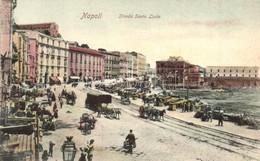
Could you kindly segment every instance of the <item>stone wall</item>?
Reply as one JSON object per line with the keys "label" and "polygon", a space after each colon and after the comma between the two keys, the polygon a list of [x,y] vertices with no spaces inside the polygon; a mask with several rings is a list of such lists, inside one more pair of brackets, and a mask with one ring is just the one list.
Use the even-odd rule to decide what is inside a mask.
{"label": "stone wall", "polygon": [[250,87],[260,87],[260,79],[258,78],[246,78],[240,77],[236,78],[232,77],[233,78],[223,77],[207,77],[206,80],[208,86],[214,88],[233,88]]}

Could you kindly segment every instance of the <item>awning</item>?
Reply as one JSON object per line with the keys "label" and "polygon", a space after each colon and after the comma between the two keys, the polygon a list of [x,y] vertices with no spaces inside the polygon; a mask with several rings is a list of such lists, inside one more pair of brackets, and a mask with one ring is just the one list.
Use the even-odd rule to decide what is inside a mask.
{"label": "awning", "polygon": [[182,104],[188,101],[186,100],[182,100],[175,102],[174,104],[178,105],[176,104]]}
{"label": "awning", "polygon": [[62,81],[63,83],[63,78],[61,77],[57,77],[61,83]]}
{"label": "awning", "polygon": [[86,81],[92,81],[92,78],[88,76],[86,76],[84,77]]}
{"label": "awning", "polygon": [[25,83],[21,83],[22,87],[29,88],[29,87],[30,86]]}
{"label": "awning", "polygon": [[75,79],[79,80],[80,78],[81,77],[73,76],[68,77],[71,79]]}
{"label": "awning", "polygon": [[1,127],[0,130],[1,131],[5,133],[12,134],[21,134],[30,135],[34,132],[33,125],[22,125],[20,126],[11,126]]}
{"label": "awning", "polygon": [[56,77],[51,77],[51,79],[55,82],[61,81]]}
{"label": "awning", "polygon": [[124,78],[125,81],[136,81],[136,78]]}

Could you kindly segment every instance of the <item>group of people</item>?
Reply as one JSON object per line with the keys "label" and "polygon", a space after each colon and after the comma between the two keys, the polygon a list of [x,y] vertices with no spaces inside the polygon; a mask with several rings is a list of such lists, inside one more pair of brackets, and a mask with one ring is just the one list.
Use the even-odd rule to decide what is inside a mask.
{"label": "group of people", "polygon": [[51,141],[49,143],[49,152],[46,150],[43,151],[42,157],[42,161],[47,161],[49,157],[53,157],[53,149],[55,145],[55,143]]}
{"label": "group of people", "polygon": [[94,144],[94,139],[91,139],[89,144],[86,146],[88,147],[80,148],[81,154],[79,160],[80,161],[86,161],[86,155],[88,160],[88,161],[92,161],[93,159]]}

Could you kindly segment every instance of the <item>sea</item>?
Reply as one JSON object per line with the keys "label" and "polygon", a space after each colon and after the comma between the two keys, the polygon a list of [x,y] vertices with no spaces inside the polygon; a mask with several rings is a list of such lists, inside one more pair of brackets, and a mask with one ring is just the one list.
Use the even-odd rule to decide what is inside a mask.
{"label": "sea", "polygon": [[236,89],[188,89],[190,90],[184,89],[180,89],[174,90],[174,94],[176,94],[184,98],[185,98],[188,93],[189,99],[195,100],[193,99],[198,99],[204,103],[211,106],[213,109],[217,107],[219,107],[224,110],[228,112],[231,112],[235,114],[243,114],[244,112],[253,118],[260,120],[260,88],[238,88]]}

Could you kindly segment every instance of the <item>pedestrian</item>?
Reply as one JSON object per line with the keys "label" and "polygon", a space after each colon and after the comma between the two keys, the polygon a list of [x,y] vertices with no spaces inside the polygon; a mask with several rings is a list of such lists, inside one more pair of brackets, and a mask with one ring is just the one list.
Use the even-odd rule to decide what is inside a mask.
{"label": "pedestrian", "polygon": [[49,156],[52,157],[53,157],[53,148],[55,144],[55,142],[54,144],[51,140],[49,143]]}
{"label": "pedestrian", "polygon": [[45,149],[42,155],[42,161],[47,161],[48,159],[48,151],[46,150]]}
{"label": "pedestrian", "polygon": [[[101,117],[102,109],[100,106],[98,106],[97,111],[97,117],[101,118],[99,117]],[[102,106],[102,105],[101,104],[101,106]]]}
{"label": "pedestrian", "polygon": [[61,100],[60,98],[60,108],[62,108],[63,102],[62,98]]}
{"label": "pedestrian", "polygon": [[94,139],[91,139],[89,145],[87,146],[88,152],[88,157],[87,155],[88,161],[92,161],[93,157],[94,145]]}
{"label": "pedestrian", "polygon": [[57,107],[57,103],[55,102],[53,106],[53,113],[54,111]]}
{"label": "pedestrian", "polygon": [[213,116],[213,115],[212,111],[208,111],[208,118],[210,122],[212,122]]}
{"label": "pedestrian", "polygon": [[129,134],[127,136],[125,140],[128,141],[129,145],[129,151],[132,155],[133,150],[132,149],[136,147],[136,142],[135,141],[136,139],[134,133],[133,135],[133,130],[131,129]]}
{"label": "pedestrian", "polygon": [[224,120],[223,112],[220,112],[220,114],[218,118],[218,126],[223,126],[223,118]]}
{"label": "pedestrian", "polygon": [[59,100],[61,100],[61,94],[59,94],[58,97]]}
{"label": "pedestrian", "polygon": [[56,107],[53,112],[54,112],[54,118],[58,118],[58,108]]}
{"label": "pedestrian", "polygon": [[52,94],[52,101],[55,102],[56,100],[55,94],[53,92]]}
{"label": "pedestrian", "polygon": [[80,159],[79,157],[79,161],[86,161],[86,157],[88,150],[87,148],[80,148],[81,154]]}

